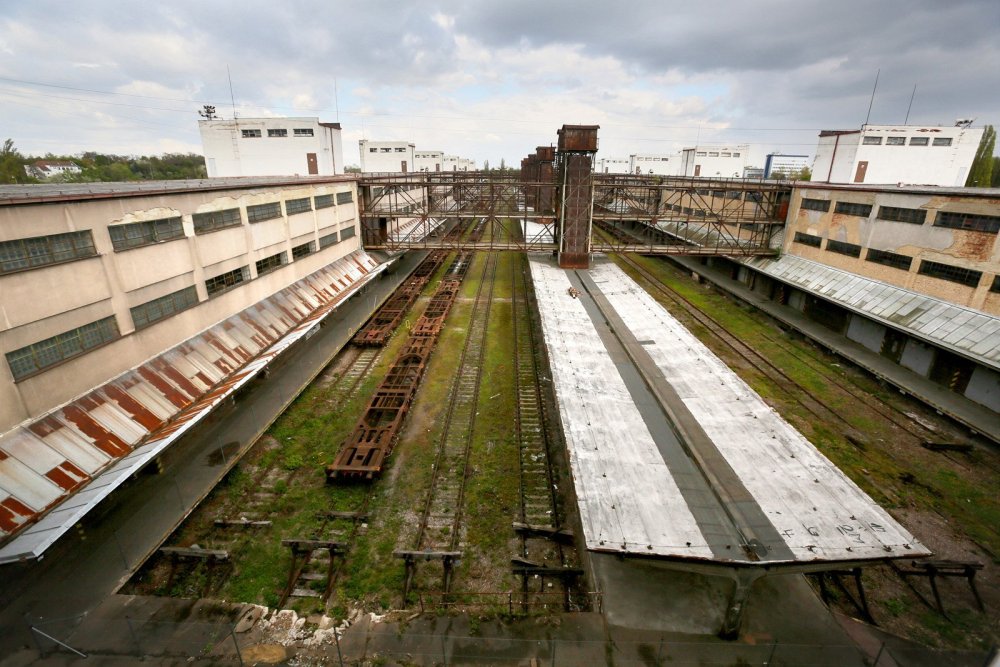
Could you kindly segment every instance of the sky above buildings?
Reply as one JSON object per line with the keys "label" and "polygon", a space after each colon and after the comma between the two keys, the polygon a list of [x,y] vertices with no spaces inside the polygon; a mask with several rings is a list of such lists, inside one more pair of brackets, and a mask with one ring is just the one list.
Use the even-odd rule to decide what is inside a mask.
{"label": "sky above buildings", "polygon": [[952,125],[957,118],[976,118],[976,125],[1000,123],[1000,3],[995,0],[758,1],[681,3],[652,0],[609,2],[522,0],[312,2],[244,0],[238,3],[173,0],[151,3],[96,0],[80,3],[34,0],[3,3],[0,23],[0,140],[11,137],[20,151],[33,154],[201,152],[197,110],[212,103],[221,117],[239,116],[312,116],[342,124],[346,163],[358,163],[358,139],[412,141],[420,148],[513,165],[537,146],[552,143],[561,124],[600,124],[600,157],[626,157],[632,153],[669,153],[696,143],[749,143],[756,164],[768,153],[813,154],[818,130],[856,128],[865,122],[877,71],[880,77],[869,120],[873,123],[903,123],[915,84],[910,123]]}

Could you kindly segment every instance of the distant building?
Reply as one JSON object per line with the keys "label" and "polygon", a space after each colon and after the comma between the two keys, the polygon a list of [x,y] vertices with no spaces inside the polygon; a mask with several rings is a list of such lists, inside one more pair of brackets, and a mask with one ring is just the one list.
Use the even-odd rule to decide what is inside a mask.
{"label": "distant building", "polygon": [[763,177],[768,178],[780,175],[787,176],[791,174],[797,174],[810,165],[810,157],[807,155],[788,155],[780,153],[771,153],[766,156],[763,172]]}
{"label": "distant building", "polygon": [[750,167],[748,166],[743,168],[743,179],[760,179],[764,178],[764,169],[759,167]]}
{"label": "distant building", "polygon": [[698,146],[682,149],[680,158],[681,162],[677,175],[700,177],[733,178],[741,178],[747,163],[749,147],[746,143],[733,146]]}
{"label": "distant building", "polygon": [[953,127],[941,126],[893,125],[865,125],[859,130],[828,130],[820,132],[816,155],[812,170],[812,181],[834,183],[901,184],[949,186],[964,186],[983,132],[983,128],[970,128],[963,122]]}
{"label": "distant building", "polygon": [[416,151],[414,154],[414,163],[416,171],[434,172],[439,172],[443,170],[444,160],[444,153],[440,151]]}
{"label": "distant building", "polygon": [[629,160],[629,166],[628,173],[647,175],[677,175],[681,162],[679,154],[668,155],[666,154],[631,154]]}
{"label": "distant building", "polygon": [[25,173],[30,177],[36,178],[44,180],[56,176],[71,174],[77,174],[81,172],[81,168],[73,162],[68,161],[42,160],[38,160],[29,165],[25,165]]}
{"label": "distant building", "polygon": [[631,163],[631,159],[617,158],[601,158],[596,160],[595,169],[596,173],[615,174],[623,174],[632,172]]}
{"label": "distant building", "polygon": [[403,141],[371,141],[364,139],[359,141],[360,162],[361,171],[365,173],[379,172],[400,173],[416,172],[415,147],[414,143]]}
{"label": "distant building", "polygon": [[208,177],[330,175],[343,174],[343,159],[340,123],[322,123],[316,118],[303,117],[297,118],[281,117],[277,118],[240,118],[227,120],[217,119],[199,120],[199,126],[206,163]]}

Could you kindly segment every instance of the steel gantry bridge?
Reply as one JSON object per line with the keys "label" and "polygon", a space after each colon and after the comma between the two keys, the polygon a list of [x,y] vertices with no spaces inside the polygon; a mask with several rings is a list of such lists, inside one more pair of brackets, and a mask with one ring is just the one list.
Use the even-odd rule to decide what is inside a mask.
{"label": "steel gantry bridge", "polygon": [[[523,160],[520,171],[458,172],[427,172],[362,176],[358,182],[364,247],[392,251],[408,249],[503,250],[557,253],[564,266],[587,266],[590,253],[630,252],[648,254],[747,256],[775,254],[771,244],[774,233],[784,225],[791,189],[790,184],[774,181],[609,174],[593,174],[592,157],[596,149],[596,126],[565,126],[559,132],[559,147],[539,147],[535,154]],[[464,234],[446,234],[457,226],[471,226],[485,221],[486,231],[477,241]]]}

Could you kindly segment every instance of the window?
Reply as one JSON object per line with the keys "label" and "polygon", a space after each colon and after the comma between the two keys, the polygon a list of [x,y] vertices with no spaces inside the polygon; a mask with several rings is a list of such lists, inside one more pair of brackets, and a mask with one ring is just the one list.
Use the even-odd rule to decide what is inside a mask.
{"label": "window", "polygon": [[404,153],[406,152],[406,148],[394,148],[395,152],[400,153]]}
{"label": "window", "polygon": [[262,131],[259,129],[243,129],[241,132],[243,138],[258,138],[262,137]]}
{"label": "window", "polygon": [[337,193],[336,198],[336,202],[338,205],[345,204],[353,202],[353,195],[352,191],[343,192]]}
{"label": "window", "polygon": [[340,237],[341,241],[351,238],[355,236],[355,227],[351,226],[340,231]]}
{"label": "window", "polygon": [[732,155],[732,157],[739,157],[742,155],[738,152],[733,152]]}
{"label": "window", "polygon": [[196,234],[206,233],[229,227],[241,225],[242,220],[239,208],[193,214],[192,218],[194,226],[194,230]]}
{"label": "window", "polygon": [[909,146],[927,146],[929,143],[929,137],[911,137],[909,141]]}
{"label": "window", "polygon": [[248,205],[247,210],[248,222],[253,223],[275,218],[281,217],[281,206],[279,202],[256,205]]}
{"label": "window", "polygon": [[1000,216],[994,216],[956,212],[941,212],[939,211],[935,217],[934,226],[985,232],[994,234],[1000,232]]}
{"label": "window", "polygon": [[197,304],[198,300],[197,292],[195,286],[191,286],[132,308],[130,310],[134,326],[138,330],[180,312]]}
{"label": "window", "polygon": [[721,156],[724,157],[731,157],[733,153],[729,152],[721,152]]}
{"label": "window", "polygon": [[702,151],[698,151],[700,152],[696,152],[696,156],[699,157],[704,157],[707,155],[706,152]]}
{"label": "window", "polygon": [[880,206],[876,217],[882,220],[902,222],[921,225],[925,222],[927,210],[921,209],[902,208],[896,207]]}
{"label": "window", "polygon": [[715,151],[717,152],[710,152],[709,151],[708,156],[713,157],[719,157],[719,152]]}
{"label": "window", "polygon": [[926,260],[923,260],[919,266],[918,273],[974,287],[978,285],[982,275],[982,272]]}
{"label": "window", "polygon": [[725,196],[730,199],[739,200],[742,198],[742,191],[728,191]]}
{"label": "window", "polygon": [[306,256],[314,252],[314,245],[312,241],[296,246],[292,248],[292,257],[293,261]]}
{"label": "window", "polygon": [[337,233],[334,233],[324,236],[319,239],[319,245],[320,249],[322,249],[330,246],[339,243],[339,239]]}
{"label": "window", "polygon": [[389,147],[384,147],[379,149],[381,153],[388,153],[392,152],[392,149]]}
{"label": "window", "polygon": [[206,287],[209,296],[217,295],[242,283],[249,281],[250,277],[248,267],[244,266],[211,278],[206,281]]}
{"label": "window", "polygon": [[952,146],[952,138],[934,138],[932,145],[935,146]]}
{"label": "window", "polygon": [[255,265],[256,271],[258,276],[263,275],[278,268],[287,263],[287,255],[283,252],[256,261]]}
{"label": "window", "polygon": [[312,200],[308,197],[303,198],[288,200],[285,203],[285,207],[286,215],[290,215],[303,212],[310,211],[312,210]]}
{"label": "window", "polygon": [[994,276],[989,292],[1000,293],[1000,275]]}
{"label": "window", "polygon": [[874,136],[865,136],[863,139],[863,145],[882,145],[882,137]]}
{"label": "window", "polygon": [[906,137],[886,137],[886,146],[900,146],[906,144]]}
{"label": "window", "polygon": [[13,351],[6,354],[8,364],[16,381],[29,377],[45,369],[78,356],[92,349],[100,346],[120,336],[115,318],[111,316]]}
{"label": "window", "polygon": [[861,249],[860,245],[834,240],[828,240],[826,248],[829,251],[854,257],[860,257]]}
{"label": "window", "polygon": [[0,274],[12,272],[89,257],[96,256],[92,234],[90,230],[46,236],[27,238],[0,242]]}
{"label": "window", "polygon": [[808,198],[802,198],[801,209],[825,212],[828,212],[830,208],[830,200],[823,200]]}
{"label": "window", "polygon": [[866,255],[866,261],[880,264],[903,270],[908,271],[912,263],[912,257],[888,251],[869,249]]}
{"label": "window", "polygon": [[181,216],[170,218],[109,226],[108,230],[115,251],[119,251],[184,237]]}
{"label": "window", "polygon": [[287,137],[288,135],[287,129],[268,129],[268,138],[276,138]]}
{"label": "window", "polygon": [[296,137],[310,137],[314,136],[314,131],[310,128],[295,128],[293,131],[293,135]]}
{"label": "window", "polygon": [[818,248],[821,246],[822,238],[819,236],[798,232],[796,232],[793,239],[794,242]]}
{"label": "window", "polygon": [[864,217],[868,217],[871,213],[872,209],[872,205],[847,202],[837,202],[835,209],[835,213]]}
{"label": "window", "polygon": [[332,194],[326,194],[324,195],[318,195],[314,197],[314,205],[315,209],[325,208],[334,206],[334,199]]}
{"label": "window", "polygon": [[370,148],[369,147],[369,152],[372,153],[377,153],[378,151],[378,149],[374,147]]}

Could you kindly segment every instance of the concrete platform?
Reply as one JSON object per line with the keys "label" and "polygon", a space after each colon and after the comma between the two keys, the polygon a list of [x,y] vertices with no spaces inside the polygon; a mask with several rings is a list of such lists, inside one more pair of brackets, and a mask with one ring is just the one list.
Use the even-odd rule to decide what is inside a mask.
{"label": "concrete platform", "polygon": [[[530,260],[587,547],[591,550],[742,566],[763,565],[797,566],[798,571],[866,561],[929,555],[929,551],[830,462],[653,299],[612,263],[598,260],[590,271],[564,272],[546,259]],[[652,410],[639,410],[651,394],[679,437],[665,438]]]}
{"label": "concrete platform", "polygon": [[692,258],[674,257],[670,261],[708,280],[720,289],[753,306],[883,380],[916,398],[994,442],[1000,443],[1000,417],[997,413],[954,392],[880,355],[808,318],[800,311],[777,303],[753,291],[741,282],[732,279],[728,273],[706,266]]}

